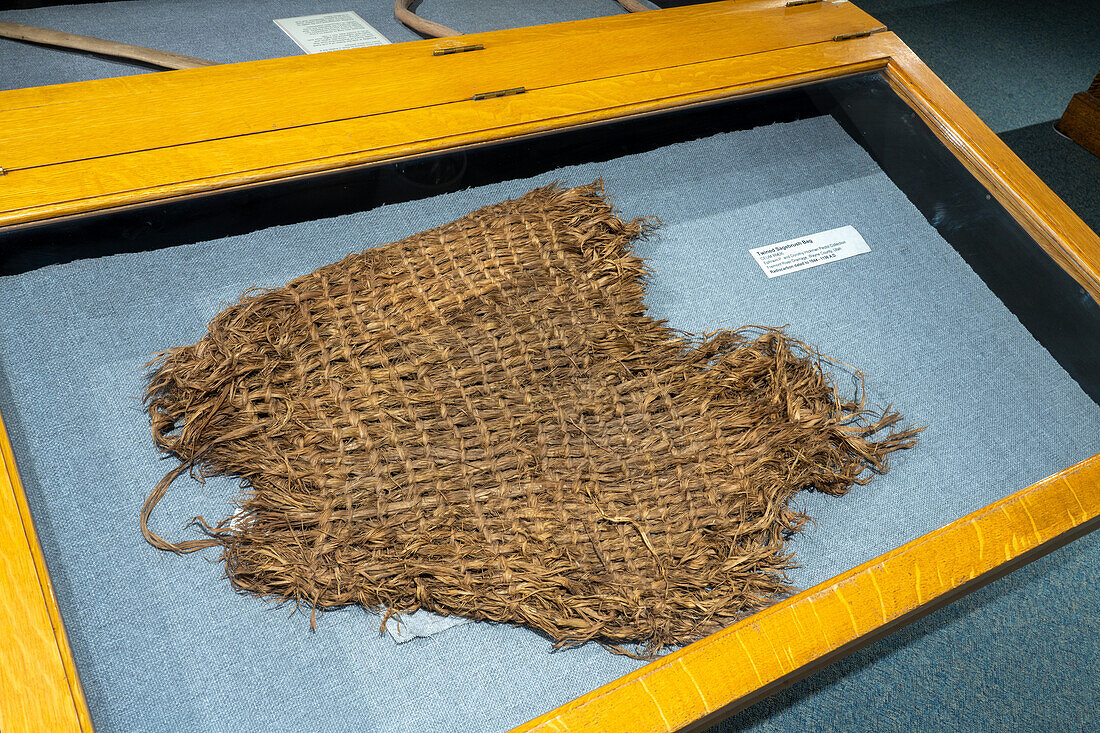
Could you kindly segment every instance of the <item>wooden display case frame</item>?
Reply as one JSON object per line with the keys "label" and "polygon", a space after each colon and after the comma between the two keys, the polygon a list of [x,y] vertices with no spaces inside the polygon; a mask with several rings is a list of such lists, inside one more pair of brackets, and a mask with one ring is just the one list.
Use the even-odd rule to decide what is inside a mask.
{"label": "wooden display case frame", "polygon": [[[1057,263],[1100,301],[1100,240],[893,33],[844,0],[735,0],[704,5],[348,51],[0,92],[0,229],[416,156],[871,72],[879,72],[968,170]],[[1099,454],[1029,487],[1005,486],[1005,498],[663,658],[517,728],[537,731],[669,731],[705,726],[1096,527],[1100,521],[1100,461]],[[92,731],[92,724],[8,438],[0,423],[0,730]]]}

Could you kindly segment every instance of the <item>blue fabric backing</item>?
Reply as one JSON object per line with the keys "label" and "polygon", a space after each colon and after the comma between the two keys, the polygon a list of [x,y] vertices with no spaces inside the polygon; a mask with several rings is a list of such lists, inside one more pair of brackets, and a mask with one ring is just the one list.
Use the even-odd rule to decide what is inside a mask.
{"label": "blue fabric backing", "polygon": [[[705,138],[618,159],[359,213],[164,250],[81,261],[0,279],[0,298],[9,311],[0,322],[0,400],[98,731],[231,731],[271,726],[337,730],[435,731],[503,730],[640,666],[594,645],[552,654],[548,640],[525,629],[473,623],[401,645],[379,635],[379,615],[352,609],[321,615],[317,633],[308,631],[308,619],[233,593],[213,558],[177,557],[146,546],[137,529],[138,507],[169,464],[157,458],[140,401],[142,367],[154,351],[199,339],[208,320],[250,285],[274,286],[361,248],[391,241],[556,179],[574,186],[601,176],[624,217],[655,214],[664,221],[660,236],[637,247],[657,272],[646,299],[651,312],[686,330],[789,324],[790,333],[867,372],[871,402],[893,402],[909,420],[929,425],[918,448],[894,456],[892,472],[840,499],[805,493],[799,501],[818,521],[791,544],[801,565],[791,580],[806,588],[1100,451],[1100,411],[850,138],[828,117]],[[747,249],[848,224],[856,226],[872,253],[768,280]],[[157,509],[152,526],[170,539],[183,536],[181,524],[195,514],[224,517],[238,488],[229,480],[211,480],[204,486],[181,479]]]}

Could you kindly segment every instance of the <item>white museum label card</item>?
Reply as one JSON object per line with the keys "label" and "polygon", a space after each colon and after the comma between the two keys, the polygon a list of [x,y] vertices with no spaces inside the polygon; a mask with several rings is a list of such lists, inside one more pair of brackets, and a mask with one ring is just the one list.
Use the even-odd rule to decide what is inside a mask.
{"label": "white museum label card", "polygon": [[388,40],[372,26],[366,22],[355,12],[347,11],[273,20],[295,43],[307,53],[315,53],[389,44]]}
{"label": "white museum label card", "polygon": [[749,250],[768,278],[771,278],[870,252],[868,244],[853,226],[846,226]]}

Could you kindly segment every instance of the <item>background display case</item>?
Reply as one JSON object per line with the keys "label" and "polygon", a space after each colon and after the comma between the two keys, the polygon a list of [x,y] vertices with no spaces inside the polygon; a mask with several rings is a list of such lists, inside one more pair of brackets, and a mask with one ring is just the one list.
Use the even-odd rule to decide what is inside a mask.
{"label": "background display case", "polygon": [[[1100,322],[1099,241],[891,32],[849,3],[751,1],[682,8],[333,53],[4,92],[0,194],[0,287],[7,309],[0,333],[0,403],[7,430],[0,525],[5,577],[2,678],[5,728],[230,730],[267,724],[389,729],[668,730],[702,726],[1095,527],[1100,509]],[[553,180],[576,186],[600,178],[624,216],[657,215],[661,236],[638,246],[655,271],[647,296],[649,309],[685,331],[772,324],[869,374],[869,399],[891,403],[927,429],[920,445],[893,458],[893,471],[839,499],[807,493],[800,502],[818,522],[790,542],[800,566],[791,579],[805,591],[651,664],[612,655],[596,645],[551,654],[548,640],[525,629],[472,623],[403,645],[378,635],[379,617],[354,608],[322,615],[318,628],[231,591],[218,565],[156,553],[137,532],[137,510],[162,471],[140,403],[143,365],[156,350],[197,340],[210,318],[252,285],[275,286],[353,251],[401,238]],[[856,226],[871,253],[769,280],[747,250],[845,225]],[[177,538],[192,515],[220,516],[237,491],[232,481],[176,488],[158,511],[158,532]]]}

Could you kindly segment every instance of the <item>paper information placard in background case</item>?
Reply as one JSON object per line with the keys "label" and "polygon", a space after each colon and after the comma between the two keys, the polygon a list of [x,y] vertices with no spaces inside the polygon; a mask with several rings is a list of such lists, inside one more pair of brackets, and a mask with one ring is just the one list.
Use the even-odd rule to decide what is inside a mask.
{"label": "paper information placard in background case", "polygon": [[273,20],[305,53],[315,53],[389,44],[389,40],[355,12],[347,11]]}

